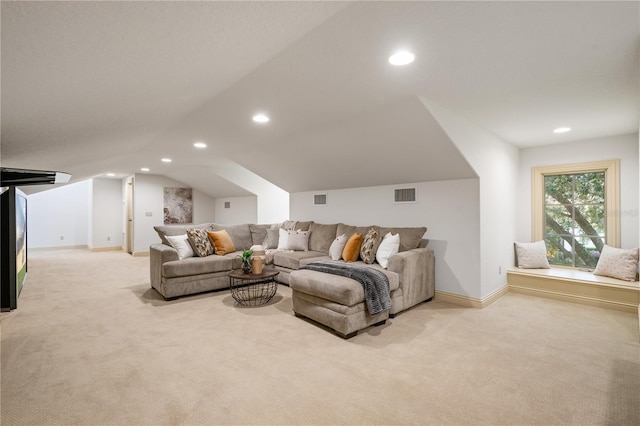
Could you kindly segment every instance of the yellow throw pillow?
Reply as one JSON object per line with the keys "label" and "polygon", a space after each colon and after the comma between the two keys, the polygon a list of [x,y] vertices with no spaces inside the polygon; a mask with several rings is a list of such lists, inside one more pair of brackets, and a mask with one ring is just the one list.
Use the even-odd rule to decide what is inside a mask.
{"label": "yellow throw pillow", "polygon": [[223,255],[235,252],[236,250],[231,238],[227,232],[225,229],[218,231],[206,231],[217,255]]}
{"label": "yellow throw pillow", "polygon": [[343,250],[342,254],[342,258],[347,262],[353,262],[357,261],[360,253],[360,249],[363,239],[363,234],[355,233],[348,240]]}

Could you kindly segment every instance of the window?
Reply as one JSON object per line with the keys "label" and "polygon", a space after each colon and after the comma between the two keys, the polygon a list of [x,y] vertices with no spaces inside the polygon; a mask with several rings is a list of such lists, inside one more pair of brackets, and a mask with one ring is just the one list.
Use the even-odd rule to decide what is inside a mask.
{"label": "window", "polygon": [[619,209],[619,193],[618,160],[603,162],[541,167],[534,168],[532,177],[533,211],[533,240],[545,240],[549,264],[579,268],[594,268],[604,244],[618,247],[619,237],[619,221],[616,213]]}

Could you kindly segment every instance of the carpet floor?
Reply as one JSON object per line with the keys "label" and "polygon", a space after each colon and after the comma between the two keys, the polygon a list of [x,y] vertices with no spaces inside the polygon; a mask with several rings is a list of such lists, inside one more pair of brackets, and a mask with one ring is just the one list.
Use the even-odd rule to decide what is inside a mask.
{"label": "carpet floor", "polygon": [[1,425],[206,425],[229,424],[307,425],[406,424],[483,425],[640,425],[640,350],[637,315],[523,295],[507,294],[483,310],[463,308],[435,300],[399,314],[382,326],[368,329],[345,341],[319,325],[293,316],[290,288],[280,285],[277,294],[267,306],[246,309],[235,304],[228,291],[213,292],[166,302],[149,285],[149,258],[130,256],[122,252],[96,252],[73,250],[30,251],[27,281],[14,312],[0,314],[1,349]]}

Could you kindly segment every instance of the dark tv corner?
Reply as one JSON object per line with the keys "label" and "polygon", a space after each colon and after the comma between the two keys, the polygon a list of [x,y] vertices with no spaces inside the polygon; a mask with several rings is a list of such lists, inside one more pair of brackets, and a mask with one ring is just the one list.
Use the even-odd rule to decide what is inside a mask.
{"label": "dark tv corner", "polygon": [[1,218],[0,239],[0,260],[1,264],[0,287],[0,311],[5,312],[17,309],[17,301],[26,280],[27,272],[27,196],[14,186],[10,187],[0,195],[0,214]]}

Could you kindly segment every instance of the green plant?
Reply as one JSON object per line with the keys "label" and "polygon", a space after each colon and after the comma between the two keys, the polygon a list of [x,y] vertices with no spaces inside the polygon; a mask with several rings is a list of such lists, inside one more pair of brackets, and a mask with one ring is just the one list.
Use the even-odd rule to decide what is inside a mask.
{"label": "green plant", "polygon": [[242,269],[243,269],[245,273],[250,273],[252,268],[251,261],[251,257],[253,253],[252,250],[243,250],[241,255],[238,256],[241,258],[242,264]]}

